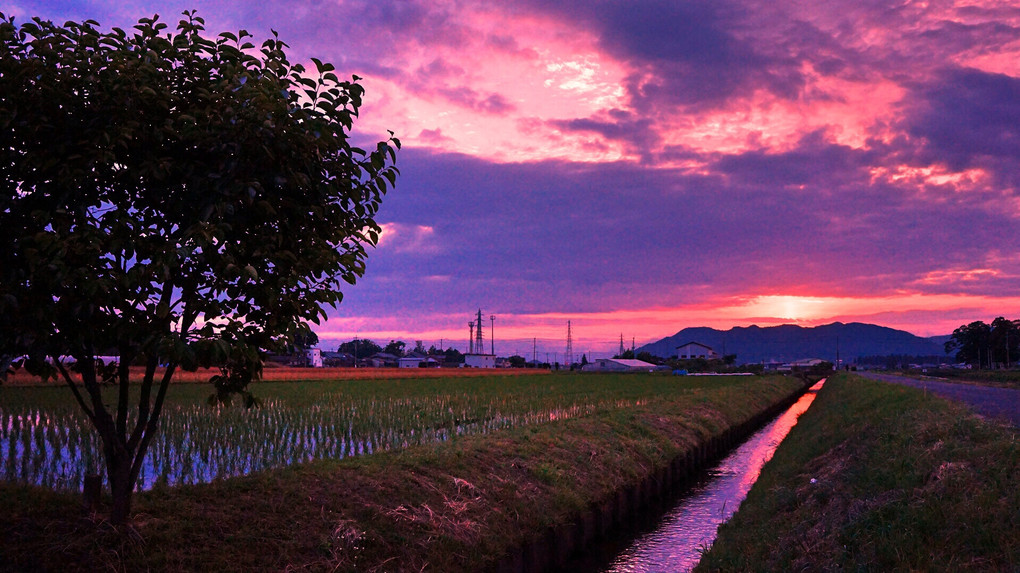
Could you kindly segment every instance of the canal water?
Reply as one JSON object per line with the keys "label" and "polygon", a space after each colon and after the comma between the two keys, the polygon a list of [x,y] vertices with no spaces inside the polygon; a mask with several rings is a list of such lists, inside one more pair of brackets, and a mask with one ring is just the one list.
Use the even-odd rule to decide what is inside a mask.
{"label": "canal water", "polygon": [[752,436],[713,467],[691,488],[685,492],[678,502],[655,522],[642,524],[621,543],[613,544],[587,559],[578,569],[609,573],[676,572],[688,571],[697,565],[703,552],[713,543],[718,527],[733,515],[758,477],[763,466],[772,456],[778,446],[797,422],[799,416],[807,410],[824,382],[824,379],[813,386],[790,408]]}

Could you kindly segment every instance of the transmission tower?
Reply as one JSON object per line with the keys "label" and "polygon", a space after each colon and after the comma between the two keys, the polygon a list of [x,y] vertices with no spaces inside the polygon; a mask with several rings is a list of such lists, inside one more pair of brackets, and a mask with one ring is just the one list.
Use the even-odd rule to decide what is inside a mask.
{"label": "transmission tower", "polygon": [[571,321],[568,320],[568,326],[566,342],[565,362],[568,368],[572,367],[573,362],[572,339],[572,334]]}
{"label": "transmission tower", "polygon": [[484,348],[482,326],[482,313],[479,308],[477,315],[476,327],[475,334],[476,337],[475,342],[475,349],[476,353],[480,354],[484,354]]}
{"label": "transmission tower", "polygon": [[625,351],[623,335],[621,332],[620,336],[619,347],[619,351],[618,356],[622,357]]}

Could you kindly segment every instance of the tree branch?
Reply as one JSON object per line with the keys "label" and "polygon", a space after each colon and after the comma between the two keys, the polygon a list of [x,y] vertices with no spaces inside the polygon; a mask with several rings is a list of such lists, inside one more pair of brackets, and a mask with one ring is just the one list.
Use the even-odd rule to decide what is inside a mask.
{"label": "tree branch", "polygon": [[120,357],[120,361],[118,365],[118,378],[119,390],[117,412],[116,431],[123,441],[126,439],[127,429],[127,419],[129,396],[130,373],[129,369],[130,353],[127,349],[125,344],[119,347]]}
{"label": "tree branch", "polygon": [[55,355],[51,357],[56,365],[59,372],[67,385],[71,390],[76,400],[87,416],[92,423],[96,424],[95,416],[91,408],[87,405],[76,384],[70,374],[59,360],[59,356]]}

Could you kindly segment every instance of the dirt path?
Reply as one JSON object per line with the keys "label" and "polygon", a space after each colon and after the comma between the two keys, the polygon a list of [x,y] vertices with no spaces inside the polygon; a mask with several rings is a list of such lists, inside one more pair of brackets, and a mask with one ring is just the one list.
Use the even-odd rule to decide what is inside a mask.
{"label": "dirt path", "polygon": [[872,372],[857,372],[861,376],[875,380],[903,384],[925,389],[943,397],[967,403],[978,413],[991,418],[1008,419],[1014,426],[1020,426],[1020,390],[1014,389],[942,382],[933,380],[917,379],[888,374]]}

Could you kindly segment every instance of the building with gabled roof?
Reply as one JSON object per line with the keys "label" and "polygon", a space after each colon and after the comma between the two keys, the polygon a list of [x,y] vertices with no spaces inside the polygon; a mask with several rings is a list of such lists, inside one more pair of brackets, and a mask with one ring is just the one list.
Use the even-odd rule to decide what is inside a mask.
{"label": "building with gabled roof", "polygon": [[711,347],[698,342],[692,341],[676,347],[678,359],[683,360],[700,358],[705,359],[717,359],[721,357]]}
{"label": "building with gabled roof", "polygon": [[584,366],[582,370],[586,372],[590,371],[603,372],[648,372],[653,371],[659,368],[657,365],[640,360],[632,359],[598,359]]}

